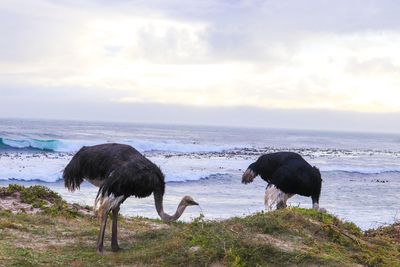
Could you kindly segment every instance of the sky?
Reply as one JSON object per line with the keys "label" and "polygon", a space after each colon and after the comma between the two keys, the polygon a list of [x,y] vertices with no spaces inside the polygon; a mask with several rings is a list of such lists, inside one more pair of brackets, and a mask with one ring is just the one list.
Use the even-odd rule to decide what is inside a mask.
{"label": "sky", "polygon": [[114,121],[214,125],[253,127],[360,131],[400,132],[400,15],[399,1],[372,0],[282,0],[278,1],[238,0],[171,0],[167,1],[91,0],[82,1],[74,0],[0,0],[0,117]]}

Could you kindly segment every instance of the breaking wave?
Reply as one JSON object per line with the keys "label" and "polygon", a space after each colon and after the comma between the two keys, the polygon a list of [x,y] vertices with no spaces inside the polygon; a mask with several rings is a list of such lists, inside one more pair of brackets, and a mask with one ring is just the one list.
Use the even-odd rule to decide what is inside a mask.
{"label": "breaking wave", "polygon": [[[0,150],[29,150],[49,152],[76,152],[83,146],[93,145],[97,144],[106,143],[109,141],[99,140],[90,141],[88,140],[55,140],[25,139],[0,138]],[[138,140],[124,140],[118,142],[130,145],[142,152],[149,152],[153,151],[168,152],[186,153],[207,152],[221,152],[225,150],[234,149],[235,147],[207,144],[189,143],[182,143],[170,140],[162,141]]]}
{"label": "breaking wave", "polygon": [[0,148],[1,150],[8,149],[22,149],[33,150],[52,151],[56,151],[60,148],[61,144],[61,142],[57,140],[41,140],[31,139],[19,140],[4,138],[0,138]]}
{"label": "breaking wave", "polygon": [[[25,182],[32,182],[53,183],[62,181],[61,172],[54,172],[46,173],[43,170],[42,173],[18,173],[18,172],[4,176],[0,174],[0,180],[6,181]],[[187,172],[182,174],[174,173],[166,173],[165,181],[168,183],[178,183],[193,182],[212,179],[220,179],[229,176],[229,174],[223,173],[198,172]]]}

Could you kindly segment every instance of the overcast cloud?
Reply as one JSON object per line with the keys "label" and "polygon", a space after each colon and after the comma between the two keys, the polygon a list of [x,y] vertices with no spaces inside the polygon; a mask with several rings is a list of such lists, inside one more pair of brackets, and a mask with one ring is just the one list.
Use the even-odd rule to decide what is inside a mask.
{"label": "overcast cloud", "polygon": [[[25,117],[69,119],[87,119],[271,127],[377,131],[383,131],[400,132],[400,126],[392,121],[400,117],[400,16],[400,6],[397,1],[197,1],[84,1],[68,0],[52,1],[2,0],[0,5],[0,95],[3,103],[0,107],[0,117]],[[327,127],[320,114],[329,114],[332,123]],[[208,115],[220,110],[221,116]]]}

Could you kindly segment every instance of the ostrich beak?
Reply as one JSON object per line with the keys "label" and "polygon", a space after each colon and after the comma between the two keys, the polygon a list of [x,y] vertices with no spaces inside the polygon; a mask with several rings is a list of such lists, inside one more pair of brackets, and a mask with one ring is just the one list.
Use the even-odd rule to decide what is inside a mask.
{"label": "ostrich beak", "polygon": [[192,200],[189,200],[188,203],[190,205],[200,205],[198,203]]}

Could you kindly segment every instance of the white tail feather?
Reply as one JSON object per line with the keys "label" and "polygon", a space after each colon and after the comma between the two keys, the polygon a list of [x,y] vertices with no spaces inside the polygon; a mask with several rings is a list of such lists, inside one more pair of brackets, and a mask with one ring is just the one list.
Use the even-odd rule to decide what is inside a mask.
{"label": "white tail feather", "polygon": [[242,177],[242,183],[246,183],[244,184],[251,183],[253,181],[256,176],[256,174],[253,170],[252,171],[249,167],[244,173]]}
{"label": "white tail feather", "polygon": [[109,196],[104,196],[104,198],[100,192],[99,194],[95,201],[94,208],[94,212],[96,215],[99,210],[109,211],[117,207],[121,202],[124,198],[124,196],[123,195],[116,197],[115,196],[115,195],[111,193]]}
{"label": "white tail feather", "polygon": [[285,205],[283,206],[286,207],[286,202],[289,198],[293,196],[293,194],[288,194],[284,192],[279,189],[274,185],[270,184],[267,188],[265,194],[265,206],[267,211],[268,211],[272,210],[274,206],[281,202]]}

